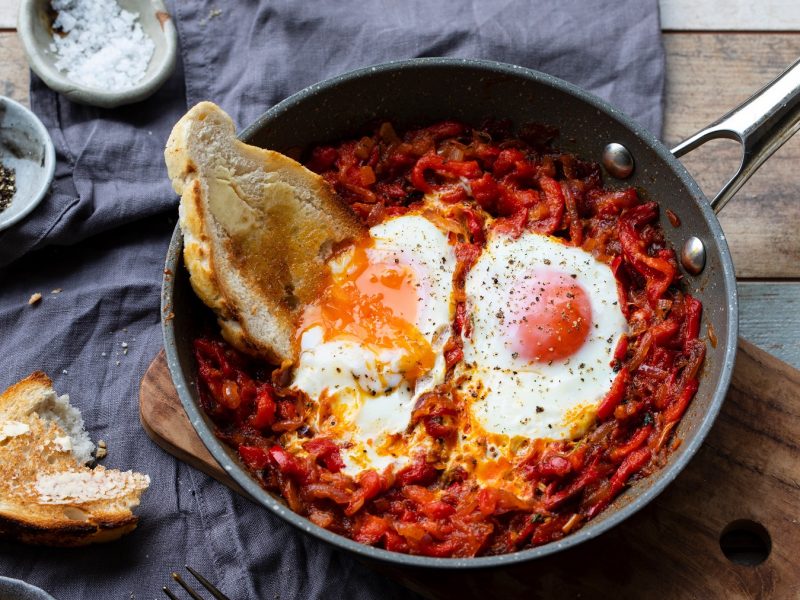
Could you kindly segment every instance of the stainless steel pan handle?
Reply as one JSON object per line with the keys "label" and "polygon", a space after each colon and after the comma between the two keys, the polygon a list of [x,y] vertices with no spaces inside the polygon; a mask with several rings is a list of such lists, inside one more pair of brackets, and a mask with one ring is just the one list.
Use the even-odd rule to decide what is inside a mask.
{"label": "stainless steel pan handle", "polygon": [[755,94],[744,103],[675,147],[671,151],[674,156],[680,157],[709,140],[721,138],[731,139],[739,142],[743,149],[741,164],[736,172],[711,201],[711,207],[718,213],[731,198],[760,166],[769,157],[800,129],[800,58],[774,80]]}

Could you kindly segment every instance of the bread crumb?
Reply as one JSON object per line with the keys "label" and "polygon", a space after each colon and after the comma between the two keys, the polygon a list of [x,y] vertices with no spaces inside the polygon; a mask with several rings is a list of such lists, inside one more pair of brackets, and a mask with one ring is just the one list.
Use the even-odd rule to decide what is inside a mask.
{"label": "bread crumb", "polygon": [[51,294],[58,294],[62,292],[63,291],[62,288],[56,288],[52,290],[51,289]]}
{"label": "bread crumb", "polygon": [[107,449],[102,447],[98,447],[95,453],[95,457],[98,461],[106,456],[107,456]]}
{"label": "bread crumb", "polygon": [[34,305],[41,301],[42,297],[42,293],[37,292],[33,294],[32,294],[28,301],[29,306],[30,305]]}
{"label": "bread crumb", "polygon": [[72,439],[68,436],[61,436],[54,438],[53,443],[57,449],[63,452],[70,452],[72,449]]}
{"label": "bread crumb", "polygon": [[9,438],[10,438],[25,434],[30,432],[30,426],[25,423],[16,421],[9,420],[4,422],[0,426],[0,442],[2,442]]}
{"label": "bread crumb", "polygon": [[107,445],[105,441],[101,439],[98,442],[98,447],[101,448],[107,448]]}
{"label": "bread crumb", "polygon": [[127,348],[128,346],[127,342],[122,342],[121,345],[122,348]]}
{"label": "bread crumb", "polygon": [[222,15],[222,11],[217,8],[212,8],[209,13],[208,16],[200,20],[199,25],[204,26],[212,19],[218,17]]}

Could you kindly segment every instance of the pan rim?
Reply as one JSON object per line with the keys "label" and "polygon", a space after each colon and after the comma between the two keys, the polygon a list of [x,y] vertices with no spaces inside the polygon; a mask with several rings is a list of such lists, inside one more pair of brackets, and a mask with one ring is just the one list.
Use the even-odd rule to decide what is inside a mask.
{"label": "pan rim", "polygon": [[[738,298],[733,265],[726,238],[713,210],[697,184],[685,168],[653,134],[607,102],[559,78],[520,66],[487,60],[446,58],[419,58],[394,61],[355,70],[309,86],[270,108],[240,133],[239,138],[247,142],[265,125],[307,98],[345,83],[375,74],[410,69],[472,68],[491,74],[504,74],[529,79],[572,95],[609,116],[648,145],[690,190],[720,249],[721,261],[721,278],[727,297],[728,327],[721,368],[709,407],[701,419],[695,436],[684,444],[681,454],[671,463],[648,478],[648,487],[633,500],[602,521],[590,521],[586,526],[562,539],[529,549],[501,555],[466,558],[440,558],[405,554],[368,546],[322,528],[291,510],[263,488],[232,459],[226,446],[216,438],[189,390],[192,383],[182,371],[178,357],[174,320],[164,318],[171,311],[174,277],[165,276],[162,288],[162,331],[169,370],[181,401],[192,425],[213,457],[236,482],[260,504],[291,525],[337,548],[350,551],[360,557],[403,566],[437,569],[482,569],[521,563],[550,555],[596,537],[627,519],[653,500],[673,481],[695,455],[715,421],[730,384],[735,360],[738,331]],[[177,224],[167,254],[165,273],[177,274],[182,267],[182,235]]]}

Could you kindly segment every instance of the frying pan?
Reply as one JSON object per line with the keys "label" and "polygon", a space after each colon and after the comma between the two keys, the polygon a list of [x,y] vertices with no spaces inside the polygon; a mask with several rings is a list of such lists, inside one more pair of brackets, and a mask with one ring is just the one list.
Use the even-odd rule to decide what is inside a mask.
{"label": "frying pan", "polygon": [[[699,390],[676,431],[683,442],[660,471],[634,484],[594,520],[564,539],[512,554],[464,559],[411,556],[366,546],[320,528],[289,509],[279,498],[262,489],[243,467],[234,451],[215,438],[212,424],[201,410],[198,397],[196,367],[190,344],[210,314],[195,297],[182,264],[182,237],[177,226],[168,252],[162,296],[163,322],[166,354],[172,378],[191,422],[217,462],[258,502],[284,520],[322,540],[366,558],[398,565],[455,569],[502,566],[543,557],[595,537],[624,520],[655,498],[682,470],[700,446],[716,418],[729,385],[734,363],[738,329],[736,280],[727,242],[715,215],[763,161],[800,127],[800,61],[737,109],[670,151],[652,134],[607,103],[560,79],[521,67],[486,61],[436,58],[424,58],[385,64],[356,71],[311,86],[271,108],[239,136],[245,142],[285,152],[360,134],[366,124],[377,119],[390,119],[401,128],[445,118],[477,123],[488,117],[508,118],[517,124],[540,122],[560,128],[559,148],[589,160],[602,161],[608,169],[606,183],[612,187],[635,186],[662,205],[662,230],[685,264],[684,285],[704,304],[703,329],[713,328],[718,343],[709,344]],[[677,157],[718,136],[737,140],[744,146],[741,168],[710,203]],[[626,160],[632,158],[635,167],[627,179],[616,179],[610,173],[623,174]],[[667,208],[677,214],[682,224],[674,228],[663,215]]]}

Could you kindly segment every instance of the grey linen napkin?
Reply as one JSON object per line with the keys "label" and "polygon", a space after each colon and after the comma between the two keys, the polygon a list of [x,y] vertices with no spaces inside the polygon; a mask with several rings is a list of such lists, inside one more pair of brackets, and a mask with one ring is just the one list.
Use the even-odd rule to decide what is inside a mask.
{"label": "grey linen napkin", "polygon": [[[658,134],[662,117],[663,57],[656,0],[449,2],[366,2],[359,0],[324,2],[197,1],[168,3],[178,29],[182,59],[174,76],[155,96],[143,103],[110,111],[72,104],[32,77],[31,105],[51,132],[57,151],[56,177],[51,194],[26,221],[0,234],[0,390],[37,369],[46,371],[81,410],[93,438],[107,440],[109,451],[105,466],[148,472],[153,482],[138,511],[142,521],[136,532],[111,545],[72,550],[36,549],[0,542],[0,573],[39,585],[61,600],[84,598],[156,598],[170,571],[189,563],[215,581],[233,598],[407,598],[414,594],[368,570],[356,560],[298,532],[267,512],[161,451],[146,436],[138,420],[138,386],[146,368],[161,346],[158,299],[165,251],[176,217],[177,200],[167,180],[162,153],[169,130],[187,107],[207,98],[218,103],[243,127],[270,106],[307,85],[354,68],[400,58],[442,55],[493,59],[535,68],[571,81],[607,99]],[[45,296],[37,306],[29,306],[26,300],[36,291]]]}

